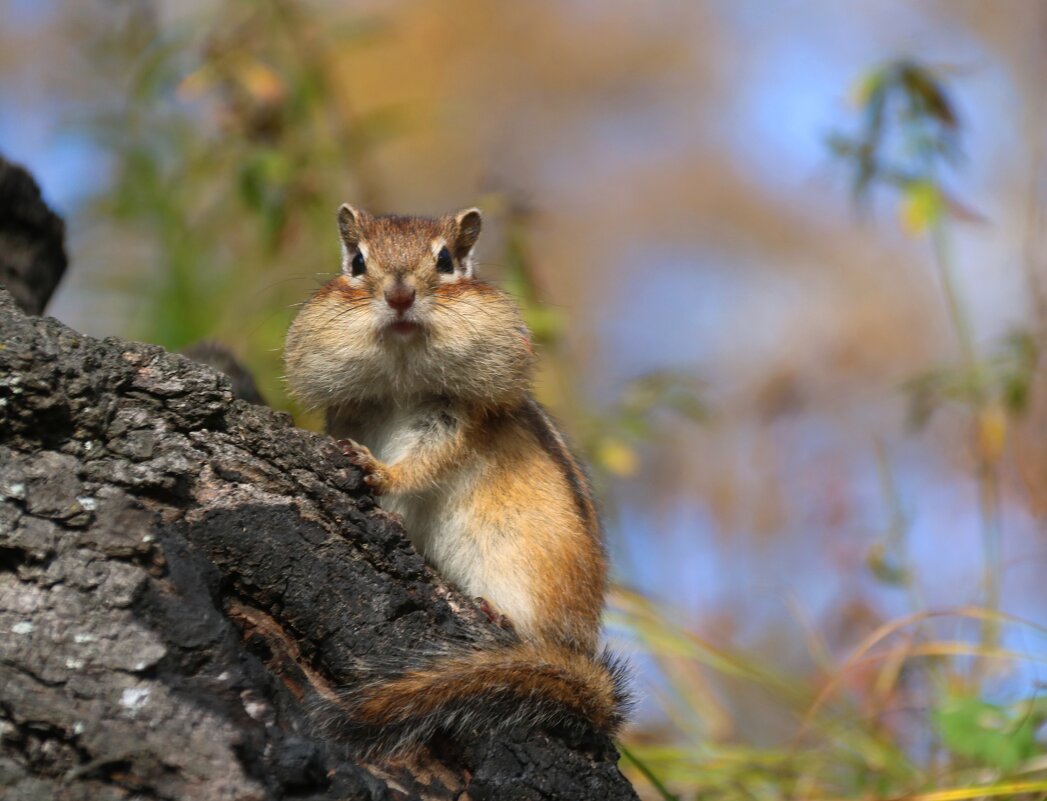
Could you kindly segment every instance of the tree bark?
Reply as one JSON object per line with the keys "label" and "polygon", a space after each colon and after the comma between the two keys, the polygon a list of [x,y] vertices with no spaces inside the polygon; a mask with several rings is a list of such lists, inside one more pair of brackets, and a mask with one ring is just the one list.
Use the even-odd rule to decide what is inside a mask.
{"label": "tree bark", "polygon": [[326,697],[359,681],[377,664],[387,667],[447,644],[503,637],[475,605],[437,577],[410,545],[397,521],[377,508],[358,472],[329,438],[294,428],[290,416],[234,398],[227,378],[208,367],[148,345],[112,339],[94,341],[53,320],[26,316],[0,288],[0,795],[5,799],[130,799],[460,799],[636,799],[617,767],[614,745],[604,736],[550,731],[479,732],[460,742],[439,741],[409,756],[366,762],[361,744],[341,741],[323,721],[338,714]]}

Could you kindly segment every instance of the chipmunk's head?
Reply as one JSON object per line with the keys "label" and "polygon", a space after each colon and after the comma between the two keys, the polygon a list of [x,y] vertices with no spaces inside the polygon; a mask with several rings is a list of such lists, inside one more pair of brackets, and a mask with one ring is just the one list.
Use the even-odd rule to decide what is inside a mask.
{"label": "chipmunk's head", "polygon": [[342,255],[342,278],[338,280],[339,291],[347,298],[366,300],[383,336],[406,338],[425,335],[427,326],[433,325],[432,314],[441,301],[458,295],[470,286],[475,276],[474,248],[482,227],[482,218],[478,209],[472,208],[439,219],[399,216],[373,217],[346,204],[339,207],[338,218]]}
{"label": "chipmunk's head", "polygon": [[342,273],[323,287],[303,308],[289,332],[285,357],[291,389],[309,405],[327,407],[367,396],[386,397],[408,394],[440,394],[478,399],[518,394],[528,387],[533,356],[529,335],[514,303],[505,293],[477,278],[473,252],[482,227],[482,216],[475,207],[439,218],[400,216],[373,216],[345,204],[337,212],[342,255]]}

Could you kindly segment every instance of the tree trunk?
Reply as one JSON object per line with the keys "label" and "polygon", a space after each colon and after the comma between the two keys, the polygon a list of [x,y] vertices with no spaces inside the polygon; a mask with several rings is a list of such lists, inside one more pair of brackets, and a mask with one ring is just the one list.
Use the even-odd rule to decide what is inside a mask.
{"label": "tree trunk", "polygon": [[498,636],[478,608],[437,577],[410,545],[397,522],[376,507],[359,473],[327,437],[296,429],[288,415],[233,398],[228,379],[210,368],[150,345],[84,337],[54,320],[26,316],[0,288],[0,795],[5,799],[381,799],[635,799],[635,793],[617,769],[613,744],[598,734],[571,737],[552,731],[479,732],[462,742],[439,742],[407,757],[368,762],[358,757],[362,744],[341,741],[320,721],[338,714],[324,696],[358,682],[370,669],[447,644]]}
{"label": "tree trunk", "polygon": [[64,222],[47,207],[33,178],[25,169],[8,161],[0,155],[0,285],[8,289],[22,308],[32,314],[41,314],[68,266],[64,245]]}

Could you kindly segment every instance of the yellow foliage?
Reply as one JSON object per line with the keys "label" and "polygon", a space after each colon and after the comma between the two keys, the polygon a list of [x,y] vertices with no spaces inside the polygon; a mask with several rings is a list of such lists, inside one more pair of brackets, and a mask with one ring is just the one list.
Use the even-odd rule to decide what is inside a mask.
{"label": "yellow foliage", "polygon": [[1008,427],[1008,421],[1006,413],[1002,405],[998,403],[993,403],[979,410],[976,423],[977,429],[977,444],[979,456],[987,463],[994,464],[999,461],[1005,447]]}
{"label": "yellow foliage", "polygon": [[863,74],[852,84],[848,93],[848,98],[853,105],[860,108],[869,103],[873,95],[882,84],[883,80],[882,70],[876,69]]}
{"label": "yellow foliage", "polygon": [[922,234],[939,221],[943,208],[943,203],[941,193],[933,183],[919,181],[908,184],[903,191],[899,211],[900,222],[903,228],[909,235],[916,236]]}
{"label": "yellow foliage", "polygon": [[634,475],[638,468],[639,459],[635,450],[620,439],[607,438],[599,446],[597,457],[604,468],[614,475],[625,477]]}

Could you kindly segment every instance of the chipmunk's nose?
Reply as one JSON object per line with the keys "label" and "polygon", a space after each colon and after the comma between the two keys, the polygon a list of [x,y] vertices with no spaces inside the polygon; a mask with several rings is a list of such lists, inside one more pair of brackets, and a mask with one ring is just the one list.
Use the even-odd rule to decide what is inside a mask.
{"label": "chipmunk's nose", "polygon": [[402,315],[413,305],[416,293],[414,288],[406,286],[403,284],[397,284],[393,288],[385,290],[385,298],[389,306]]}

